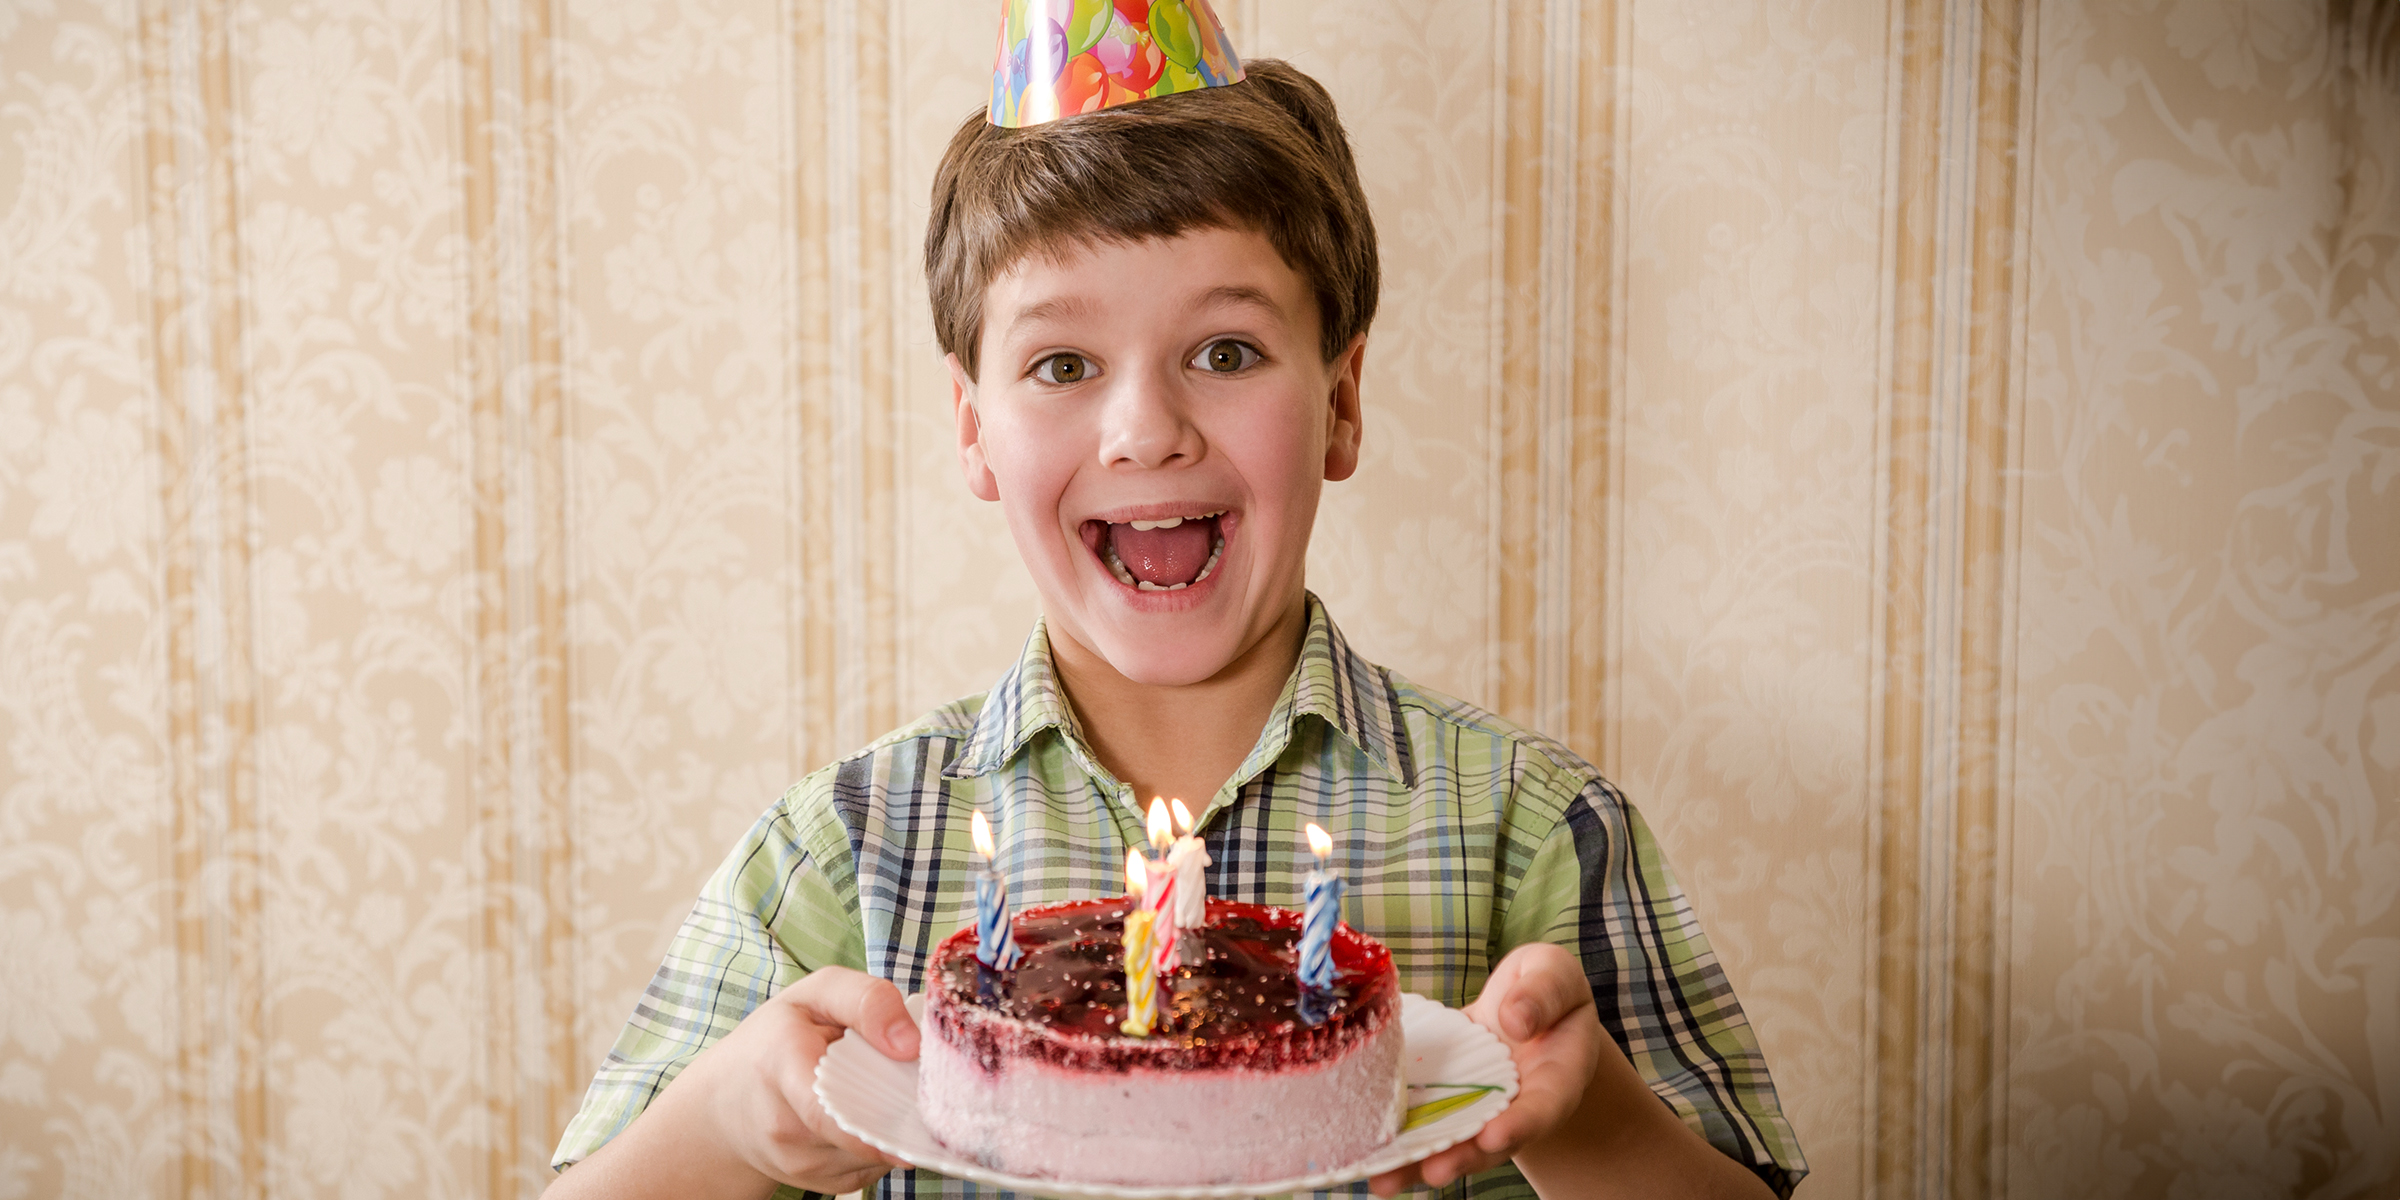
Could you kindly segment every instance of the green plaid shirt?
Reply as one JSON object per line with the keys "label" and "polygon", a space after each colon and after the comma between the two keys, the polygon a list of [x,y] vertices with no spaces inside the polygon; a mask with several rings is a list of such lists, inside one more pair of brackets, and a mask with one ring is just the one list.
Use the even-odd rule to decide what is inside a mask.
{"label": "green plaid shirt", "polygon": [[[1476,998],[1494,962],[1516,945],[1549,940],[1575,953],[1586,968],[1602,1022],[1662,1100],[1694,1130],[1786,1195],[1807,1170],[1752,1031],[1649,828],[1615,788],[1566,747],[1357,658],[1313,595],[1303,654],[1250,754],[1200,815],[1212,896],[1296,907],[1303,875],[1314,865],[1299,828],[1311,820],[1333,833],[1337,868],[1348,881],[1343,918],[1391,947],[1404,987],[1457,1008]],[[971,810],[996,816],[1000,857],[1016,907],[1120,893],[1127,847],[1145,844],[1144,803],[1094,758],[1058,682],[1044,629],[1037,625],[1019,660],[986,695],[953,703],[801,781],[764,815],[709,881],[564,1134],[555,1161],[579,1161],[626,1126],[686,1063],[779,989],[820,966],[848,965],[918,991],[931,948],[972,917]],[[882,1196],[992,1196],[971,1184],[913,1170],[885,1177]],[[1512,1166],[1453,1183],[1443,1196],[1531,1197],[1534,1193]]]}

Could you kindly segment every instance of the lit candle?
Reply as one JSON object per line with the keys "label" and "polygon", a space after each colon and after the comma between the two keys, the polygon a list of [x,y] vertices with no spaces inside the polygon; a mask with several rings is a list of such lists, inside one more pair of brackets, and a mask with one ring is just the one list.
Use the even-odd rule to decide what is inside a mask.
{"label": "lit candle", "polygon": [[986,868],[973,880],[977,917],[977,957],[987,967],[1006,970],[1016,966],[1023,953],[1013,938],[1013,926],[1007,910],[1005,878],[997,867],[994,840],[985,814],[979,809],[972,813],[971,829],[974,845],[986,860]]}
{"label": "lit candle", "polygon": [[1182,929],[1198,929],[1206,922],[1205,868],[1212,863],[1202,839],[1192,834],[1194,822],[1189,810],[1179,798],[1170,802],[1177,829],[1184,835],[1176,838],[1168,855],[1168,862],[1176,877],[1175,902],[1175,924]]}
{"label": "lit candle", "polygon": [[1123,939],[1126,977],[1127,1015],[1120,1028],[1129,1036],[1146,1037],[1152,1029],[1157,1001],[1155,968],[1152,958],[1152,932],[1155,913],[1146,904],[1146,865],[1138,850],[1129,850],[1127,864],[1127,882],[1132,903],[1125,919]]}
{"label": "lit candle", "polygon": [[1154,855],[1146,861],[1147,888],[1145,908],[1154,914],[1150,932],[1158,973],[1163,977],[1179,964],[1179,923],[1175,918],[1178,911],[1178,876],[1167,853],[1173,838],[1168,808],[1163,800],[1155,797],[1148,813],[1148,834]]}
{"label": "lit candle", "polygon": [[[1179,798],[1169,801],[1178,831],[1184,836],[1177,837],[1168,855],[1168,864],[1175,877],[1173,922],[1179,931],[1201,929],[1206,923],[1206,895],[1205,868],[1212,863],[1202,839],[1192,835],[1195,823],[1189,810]],[[1181,942],[1181,963],[1196,966],[1202,945],[1199,938]]]}
{"label": "lit candle", "polygon": [[1331,952],[1331,939],[1339,919],[1340,901],[1346,883],[1326,867],[1332,848],[1331,839],[1321,827],[1311,822],[1305,827],[1308,840],[1319,865],[1304,880],[1304,917],[1299,949],[1298,979],[1305,988],[1330,989],[1335,981],[1335,969]]}

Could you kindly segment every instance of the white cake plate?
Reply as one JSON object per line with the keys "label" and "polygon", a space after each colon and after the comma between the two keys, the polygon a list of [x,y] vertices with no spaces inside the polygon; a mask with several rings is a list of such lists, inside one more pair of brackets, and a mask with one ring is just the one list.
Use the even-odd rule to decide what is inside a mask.
{"label": "white cake plate", "polygon": [[[1517,1071],[1505,1046],[1491,1033],[1460,1012],[1417,994],[1403,993],[1402,1014],[1410,1114],[1402,1131],[1383,1147],[1343,1167],[1274,1181],[1202,1186],[1127,1186],[1024,1177],[1000,1173],[959,1157],[933,1138],[922,1122],[917,1107],[917,1063],[889,1060],[862,1038],[846,1036],[830,1045],[820,1062],[814,1088],[822,1106],[843,1130],[877,1149],[939,1174],[1029,1194],[1069,1200],[1242,1200],[1334,1187],[1405,1166],[1470,1138],[1508,1105],[1518,1089]],[[922,995],[909,997],[909,1010],[921,1020]]]}

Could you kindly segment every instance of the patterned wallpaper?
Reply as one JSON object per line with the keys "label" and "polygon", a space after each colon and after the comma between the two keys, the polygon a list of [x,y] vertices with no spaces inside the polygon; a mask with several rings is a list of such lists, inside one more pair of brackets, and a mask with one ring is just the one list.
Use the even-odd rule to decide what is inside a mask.
{"label": "patterned wallpaper", "polygon": [[[1754,1017],[1823,1196],[2390,1196],[2400,1169],[2400,416],[2400,102],[2310,5],[2224,0],[1501,0],[1224,0],[1236,46],[1316,73],[1341,101],[1379,217],[1388,287],[1367,367],[1367,463],[1327,494],[1309,577],[1370,656],[1560,733],[1600,761],[1654,822]],[[916,257],[935,155],[983,90],[985,3],[793,0],[44,0],[0,16],[0,1196],[523,1196],[539,1189],[554,1134],[720,850],[797,774],[997,674],[1035,611],[999,518],[961,488]]]}
{"label": "patterned wallpaper", "polygon": [[2058,4],[2042,13],[2023,450],[2009,1041],[2011,1189],[2027,1195],[2389,1195],[2400,1188],[2400,715],[2400,308],[2400,90],[2357,81],[2362,41],[2335,42],[2310,8],[2179,3],[2152,13]]}

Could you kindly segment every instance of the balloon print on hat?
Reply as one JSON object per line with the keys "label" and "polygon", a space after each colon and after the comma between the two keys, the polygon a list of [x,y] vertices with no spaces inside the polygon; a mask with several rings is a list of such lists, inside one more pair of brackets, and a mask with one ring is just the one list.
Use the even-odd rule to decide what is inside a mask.
{"label": "balloon print on hat", "polygon": [[1239,82],[1244,77],[1240,62],[1207,0],[1005,0],[987,118],[996,126],[1016,128],[1162,96]]}

